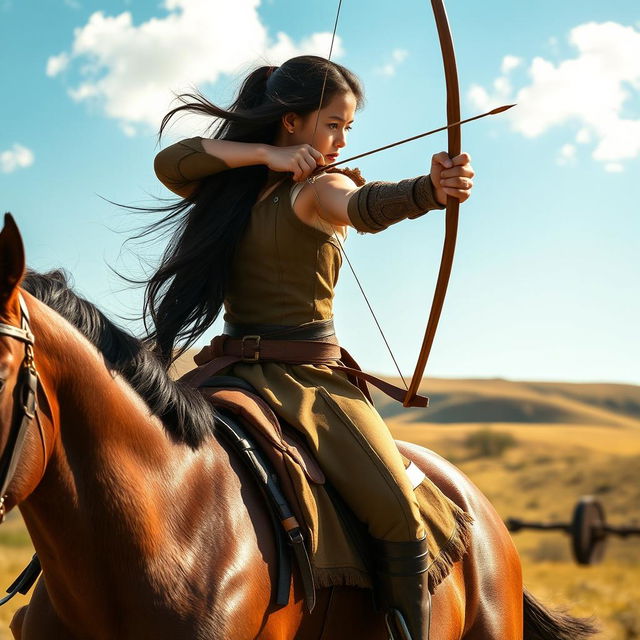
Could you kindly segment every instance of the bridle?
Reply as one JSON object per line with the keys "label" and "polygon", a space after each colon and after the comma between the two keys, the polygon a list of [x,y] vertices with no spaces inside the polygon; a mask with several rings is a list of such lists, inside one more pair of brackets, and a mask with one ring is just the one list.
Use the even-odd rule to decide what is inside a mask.
{"label": "bridle", "polygon": [[[37,400],[38,376],[34,360],[34,336],[30,329],[30,320],[27,307],[22,295],[18,293],[21,312],[21,327],[0,323],[0,336],[12,337],[24,343],[25,353],[15,389],[18,393],[18,412],[11,426],[6,447],[0,460],[0,522],[4,521],[6,511],[5,500],[7,496],[6,492],[15,473],[30,424],[37,418]],[[44,444],[44,435],[40,429]],[[46,465],[46,449],[44,464]]]}

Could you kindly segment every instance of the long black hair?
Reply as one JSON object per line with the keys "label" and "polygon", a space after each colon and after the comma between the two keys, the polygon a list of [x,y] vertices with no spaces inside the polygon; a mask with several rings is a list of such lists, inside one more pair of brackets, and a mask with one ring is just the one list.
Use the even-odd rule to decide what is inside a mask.
{"label": "long black hair", "polygon": [[[223,304],[235,249],[248,223],[252,207],[265,184],[268,171],[267,166],[257,165],[232,169],[204,178],[188,197],[168,206],[150,208],[128,207],[135,210],[167,214],[143,229],[135,238],[141,238],[159,233],[169,235],[169,240],[157,268],[146,283],[143,312],[146,330],[146,341],[167,366],[194,343],[215,321]],[[203,114],[219,120],[213,137],[232,141],[274,144],[284,114],[291,112],[304,116],[326,105],[337,95],[351,92],[360,108],[364,95],[358,77],[342,66],[318,56],[300,56],[289,60],[279,67],[263,66],[250,73],[241,86],[237,97],[227,110],[208,101],[199,91],[177,96],[183,103],[165,115],[160,126],[158,141],[171,118],[182,111]]]}

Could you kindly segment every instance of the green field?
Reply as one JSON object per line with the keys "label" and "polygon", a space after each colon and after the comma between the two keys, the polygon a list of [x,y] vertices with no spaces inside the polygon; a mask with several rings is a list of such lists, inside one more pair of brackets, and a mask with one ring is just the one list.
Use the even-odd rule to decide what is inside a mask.
{"label": "green field", "polygon": [[[456,463],[488,496],[502,517],[516,516],[536,520],[570,520],[573,504],[581,495],[595,495],[604,504],[610,524],[640,524],[640,387],[625,385],[573,385],[566,383],[518,383],[499,380],[430,380],[431,409],[401,412],[381,398],[380,408],[397,438],[427,446]],[[591,567],[577,567],[571,560],[568,537],[561,533],[524,532],[513,535],[523,561],[526,586],[545,604],[566,608],[576,615],[597,617],[601,625],[603,640],[640,640],[640,537],[609,540],[604,563]],[[0,527],[0,585],[8,585],[32,555],[29,539],[17,514]],[[9,639],[8,623],[14,609],[29,601],[27,597],[18,597],[0,610],[0,640]],[[484,452],[476,443],[507,442],[502,452]],[[431,416],[439,422],[427,422]]]}

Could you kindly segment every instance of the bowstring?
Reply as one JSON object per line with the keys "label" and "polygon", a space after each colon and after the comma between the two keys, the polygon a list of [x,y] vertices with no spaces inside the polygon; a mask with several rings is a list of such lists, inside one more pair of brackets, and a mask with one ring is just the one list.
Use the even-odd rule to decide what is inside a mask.
{"label": "bowstring", "polygon": [[[316,211],[316,216],[320,224],[328,235],[333,236],[338,244],[340,251],[347,263],[357,285],[363,297],[391,358],[394,364],[396,370],[406,390],[408,390],[407,383],[380,323],[353,265],[346,252],[343,242],[340,238],[334,225],[329,222],[322,219]],[[314,147],[315,139],[319,123],[320,112],[324,98],[329,68],[326,66],[318,108],[310,147]],[[331,40],[327,62],[331,61],[343,0],[339,0]],[[321,202],[315,183],[316,177],[312,176],[306,180],[311,185],[318,208],[321,208]],[[330,229],[330,232],[327,231],[327,225]]]}

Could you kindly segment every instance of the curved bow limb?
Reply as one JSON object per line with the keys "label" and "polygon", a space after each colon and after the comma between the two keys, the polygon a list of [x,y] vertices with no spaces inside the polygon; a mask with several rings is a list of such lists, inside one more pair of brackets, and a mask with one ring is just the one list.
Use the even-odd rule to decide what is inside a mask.
{"label": "curved bow limb", "polygon": [[[454,256],[458,225],[459,199],[448,196],[446,208],[445,235],[440,267],[428,322],[415,369],[403,402],[404,407],[413,406],[426,366],[437,328],[445,298]],[[447,97],[447,124],[454,124],[460,121],[460,104],[458,75],[452,36],[443,0],[431,0],[443,58]],[[448,154],[452,158],[461,153],[461,130],[459,124],[448,129]]]}

